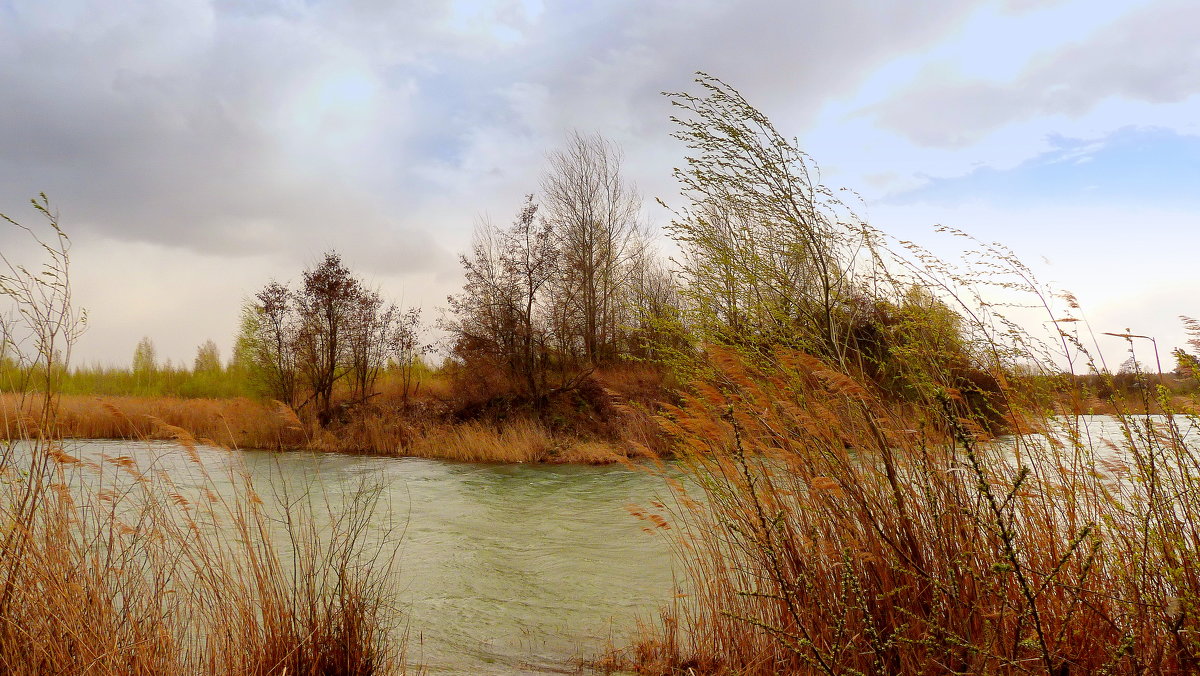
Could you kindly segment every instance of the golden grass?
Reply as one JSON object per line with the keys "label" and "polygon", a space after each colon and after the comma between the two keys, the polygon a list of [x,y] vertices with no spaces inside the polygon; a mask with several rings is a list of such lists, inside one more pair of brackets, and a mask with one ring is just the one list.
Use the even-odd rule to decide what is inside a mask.
{"label": "golden grass", "polygon": [[6,674],[229,674],[244,675],[323,674],[367,676],[401,671],[403,654],[395,633],[396,616],[388,590],[395,548],[386,543],[375,550],[361,539],[379,494],[368,487],[344,501],[344,509],[325,518],[321,513],[322,496],[290,496],[273,512],[235,468],[225,478],[209,476],[191,435],[161,423],[159,431],[173,433],[190,460],[187,482],[177,483],[167,471],[143,469],[132,455],[107,458],[73,455],[52,436],[0,444],[0,559],[0,671]]}
{"label": "golden grass", "polygon": [[[0,674],[13,675],[165,676],[178,674],[252,676],[374,676],[403,670],[403,640],[395,634],[396,615],[391,596],[397,541],[366,542],[382,489],[370,486],[333,495],[273,483],[267,504],[228,450],[202,448],[184,426],[218,442],[255,438],[258,446],[284,446],[297,425],[294,417],[248,401],[108,400],[59,397],[55,389],[83,320],[71,306],[68,241],[44,195],[32,204],[48,220],[53,234],[48,242],[27,228],[47,257],[39,267],[16,265],[0,255],[0,299],[8,308],[0,335],[6,366],[21,376],[22,392],[0,397],[0,660]],[[137,450],[111,457],[63,441],[65,436],[174,439],[179,453],[139,462]],[[224,469],[227,474],[211,476],[205,456]]]}
{"label": "golden grass", "polygon": [[651,674],[1036,673],[1182,674],[1200,670],[1200,441],[1184,436],[1184,420],[1122,416],[1109,443],[1096,440],[1078,419],[1042,418],[1014,385],[1003,392],[1016,435],[1001,442],[989,440],[950,389],[920,408],[879,397],[869,385],[803,354],[779,352],[772,364],[755,369],[729,353],[715,355],[715,372],[664,422],[687,450],[684,463],[692,488],[671,479],[677,503],[637,513],[649,526],[674,539],[687,566],[687,593],[631,646],[612,652],[597,665]]}
{"label": "golden grass", "polygon": [[[634,457],[656,457],[649,449],[651,416],[640,413],[626,416],[625,437],[622,441],[585,440],[553,434],[541,423],[525,417],[497,424],[475,421],[452,424],[441,423],[412,409],[374,407],[331,429],[320,429],[298,418],[290,409],[276,402],[261,402],[245,399],[214,400],[210,399],[62,396],[58,405],[57,427],[66,438],[111,439],[172,439],[178,435],[172,428],[184,429],[192,436],[219,445],[242,448],[293,449],[422,457],[477,462],[562,462],[606,464]],[[36,432],[41,410],[39,400],[10,393],[0,395],[0,438],[17,438]]]}
{"label": "golden grass", "polygon": [[592,441],[553,435],[539,421],[528,419],[519,419],[496,425],[475,421],[437,427],[421,437],[405,451],[404,455],[469,462],[529,463],[571,463],[601,465],[622,462],[651,456],[637,448],[603,441]]}
{"label": "golden grass", "polygon": [[[161,423],[185,429],[199,439],[211,440],[215,444],[233,447],[274,449],[303,447],[308,442],[304,427],[290,410],[274,402],[263,403],[247,399],[185,399],[169,397],[98,397],[74,395],[57,398],[57,433],[67,438],[111,439],[133,439],[156,438]],[[0,393],[0,439],[14,439],[30,432],[37,433],[36,424],[29,424],[41,416],[41,398],[22,397],[12,393]],[[23,420],[24,426],[16,424]]]}
{"label": "golden grass", "polygon": [[499,429],[481,422],[468,422],[436,429],[415,442],[408,450],[407,454],[418,457],[446,459],[469,462],[504,462],[508,463],[539,462],[547,460],[556,449],[555,441],[541,425],[532,421],[520,420],[502,425]]}

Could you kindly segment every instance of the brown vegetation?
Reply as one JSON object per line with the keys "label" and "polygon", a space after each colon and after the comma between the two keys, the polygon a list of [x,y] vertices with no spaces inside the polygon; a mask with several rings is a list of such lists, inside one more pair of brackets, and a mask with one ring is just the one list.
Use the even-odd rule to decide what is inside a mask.
{"label": "brown vegetation", "polygon": [[[732,88],[702,74],[703,96],[670,95],[684,113],[677,135],[695,154],[677,175],[694,206],[671,225],[684,244],[686,292],[695,295],[696,324],[711,343],[680,406],[669,409],[662,422],[675,439],[686,479],[667,478],[676,500],[634,513],[676,543],[687,574],[680,596],[632,645],[611,652],[596,665],[654,674],[897,674],[901,673],[1176,674],[1200,671],[1200,492],[1195,491],[1200,452],[1193,428],[1200,420],[1176,406],[1186,392],[1133,358],[1114,375],[1095,364],[1076,329],[1078,304],[1067,294],[1061,315],[1021,261],[1001,246],[972,241],[965,268],[951,266],[907,242],[894,254],[823,185],[813,164]],[[995,289],[1021,307],[1044,307],[1055,330],[1046,342],[1002,316],[1004,305],[983,297],[980,289]],[[1195,359],[1180,352],[1180,378],[1194,377]],[[1087,364],[1094,375],[1063,374],[1060,364]],[[1098,420],[1078,414],[1096,410],[1098,401],[1115,417]],[[1132,351],[1150,337],[1124,333]]]}
{"label": "brown vegetation", "polygon": [[[0,671],[6,674],[123,675],[211,674],[251,676],[318,675],[373,676],[403,670],[403,644],[390,594],[396,549],[394,540],[372,548],[363,540],[381,491],[367,485],[340,500],[335,510],[329,497],[272,487],[279,504],[266,503],[233,462],[226,476],[210,476],[195,439],[183,429],[142,412],[137,420],[112,406],[107,424],[124,435],[135,434],[149,424],[156,435],[174,438],[185,458],[177,469],[188,477],[179,483],[163,466],[142,467],[132,455],[109,456],[79,453],[62,439],[63,409],[54,385],[83,319],[71,308],[67,242],[44,196],[33,204],[48,221],[55,236],[49,243],[37,238],[50,260],[37,269],[12,264],[0,254],[0,292],[17,311],[0,321],[0,346],[34,387],[5,397],[4,433],[0,446]],[[96,425],[87,411],[75,413],[75,426]],[[160,405],[153,412],[170,416]]]}
{"label": "brown vegetation", "polygon": [[[57,412],[55,432],[65,438],[108,439],[159,439],[172,427],[185,429],[196,438],[229,447],[275,449],[301,448],[306,445],[306,433],[291,410],[275,402],[262,402],[243,398],[231,399],[185,399],[169,397],[100,397],[73,395],[56,397]],[[41,414],[42,400],[33,400],[14,393],[0,394],[0,438],[15,439],[42,432],[35,425]]]}
{"label": "brown vegetation", "polygon": [[[406,402],[400,388],[383,381],[381,393],[370,402],[334,408],[325,428],[301,418],[280,402],[245,399],[211,399],[163,397],[101,397],[73,395],[56,396],[58,433],[67,438],[110,439],[146,439],[175,438],[174,428],[181,428],[198,439],[227,447],[284,450],[310,450],[435,458],[481,462],[580,462],[603,464],[633,457],[652,456],[665,447],[652,415],[662,394],[659,375],[654,370],[627,368],[603,372],[571,392],[562,394],[543,408],[543,417],[514,402],[502,402],[487,394],[492,409],[454,389],[444,378],[422,379]],[[0,393],[0,439],[16,439],[36,432],[43,400],[13,393]]]}
{"label": "brown vegetation", "polygon": [[1034,415],[1036,397],[1015,384],[1004,391],[1015,435],[993,441],[957,395],[948,390],[917,408],[881,395],[878,387],[802,353],[778,351],[768,366],[754,367],[731,352],[715,353],[713,376],[702,381],[667,423],[684,447],[691,488],[674,481],[677,503],[637,513],[678,542],[688,569],[686,593],[633,647],[610,654],[606,663],[650,674],[907,673],[1176,674],[1200,669],[1200,532],[1200,495],[1193,489],[1200,448],[1185,436],[1184,418],[1119,417],[1103,443],[1090,436],[1086,420]]}
{"label": "brown vegetation", "polygon": [[[0,447],[0,462],[6,479],[0,492],[0,517],[5,524],[0,561],[0,666],[6,674],[242,674],[247,675],[322,674],[369,675],[399,672],[403,662],[402,641],[388,587],[394,551],[385,546],[373,554],[365,547],[359,522],[372,518],[374,494],[369,487],[346,504],[343,516],[321,514],[304,501],[268,506],[234,469],[225,477],[208,476],[189,436],[177,427],[172,432],[193,459],[186,484],[176,484],[168,472],[143,470],[132,457],[70,456],[51,435]],[[271,533],[282,512],[287,516],[285,533]]]}

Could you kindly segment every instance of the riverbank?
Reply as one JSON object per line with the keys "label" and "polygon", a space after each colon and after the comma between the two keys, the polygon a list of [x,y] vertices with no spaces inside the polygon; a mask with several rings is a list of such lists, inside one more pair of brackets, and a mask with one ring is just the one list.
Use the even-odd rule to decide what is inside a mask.
{"label": "riverbank", "polygon": [[[323,427],[301,417],[282,403],[244,398],[200,398],[66,395],[59,397],[58,432],[64,437],[84,439],[174,439],[182,429],[201,441],[236,449],[305,450],[478,462],[511,462],[606,464],[662,455],[665,451],[654,420],[655,402],[646,393],[649,375],[603,374],[578,391],[566,393],[538,412],[514,402],[489,407],[471,416],[462,415],[462,406],[446,397],[434,386],[426,386],[424,395],[405,398],[385,391],[370,401],[342,408],[338,417]],[[7,393],[0,394],[0,439],[23,438],[36,432],[40,415],[39,399]]]}

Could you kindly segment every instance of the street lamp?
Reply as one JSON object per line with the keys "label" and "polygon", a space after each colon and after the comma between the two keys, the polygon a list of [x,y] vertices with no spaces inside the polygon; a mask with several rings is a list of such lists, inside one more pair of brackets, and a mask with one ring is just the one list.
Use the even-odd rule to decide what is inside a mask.
{"label": "street lamp", "polygon": [[1128,327],[1125,333],[1106,332],[1102,332],[1102,335],[1107,335],[1125,339],[1130,343],[1132,352],[1132,342],[1134,338],[1145,339],[1151,341],[1156,359],[1156,366],[1158,374],[1159,384],[1162,385],[1163,381],[1161,364],[1156,339],[1150,336],[1129,333]]}

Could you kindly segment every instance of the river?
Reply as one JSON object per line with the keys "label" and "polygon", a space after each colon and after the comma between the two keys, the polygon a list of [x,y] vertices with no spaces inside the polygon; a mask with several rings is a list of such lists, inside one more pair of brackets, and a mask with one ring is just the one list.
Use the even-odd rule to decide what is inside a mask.
{"label": "river", "polygon": [[[432,674],[574,673],[580,661],[598,654],[608,643],[625,644],[638,618],[648,619],[675,594],[672,553],[663,536],[643,533],[643,524],[628,513],[627,505],[645,506],[669,494],[664,480],[653,473],[617,466],[471,464],[411,458],[391,458],[295,452],[233,451],[198,446],[195,460],[178,445],[166,442],[70,441],[65,450],[85,460],[130,456],[142,470],[161,469],[182,487],[198,489],[243,467],[267,503],[278,503],[281,486],[294,494],[301,488],[314,488],[329,499],[336,514],[340,502],[366,482],[382,486],[382,498],[367,538],[367,548],[400,540],[395,592],[407,622],[407,660]],[[1100,449],[1105,439],[1120,443],[1124,433],[1115,420],[1103,417],[1080,418],[1082,437]],[[1187,423],[1185,436],[1197,431]],[[1155,416],[1136,420],[1162,422]]]}
{"label": "river", "polygon": [[[628,638],[637,618],[648,618],[673,595],[673,557],[663,537],[646,533],[625,506],[645,505],[669,492],[662,479],[648,472],[616,466],[470,464],[410,458],[385,458],[332,454],[227,451],[203,446],[196,448],[204,471],[217,478],[230,466],[243,466],[268,505],[282,486],[317,486],[336,504],[366,481],[381,484],[384,490],[370,539],[400,538],[396,593],[408,624],[407,661],[432,674],[575,673],[580,660],[597,655],[610,641],[618,644]],[[82,441],[67,441],[66,451],[85,460],[129,456],[143,469],[162,469],[185,489],[197,468],[178,445],[164,442]]]}

